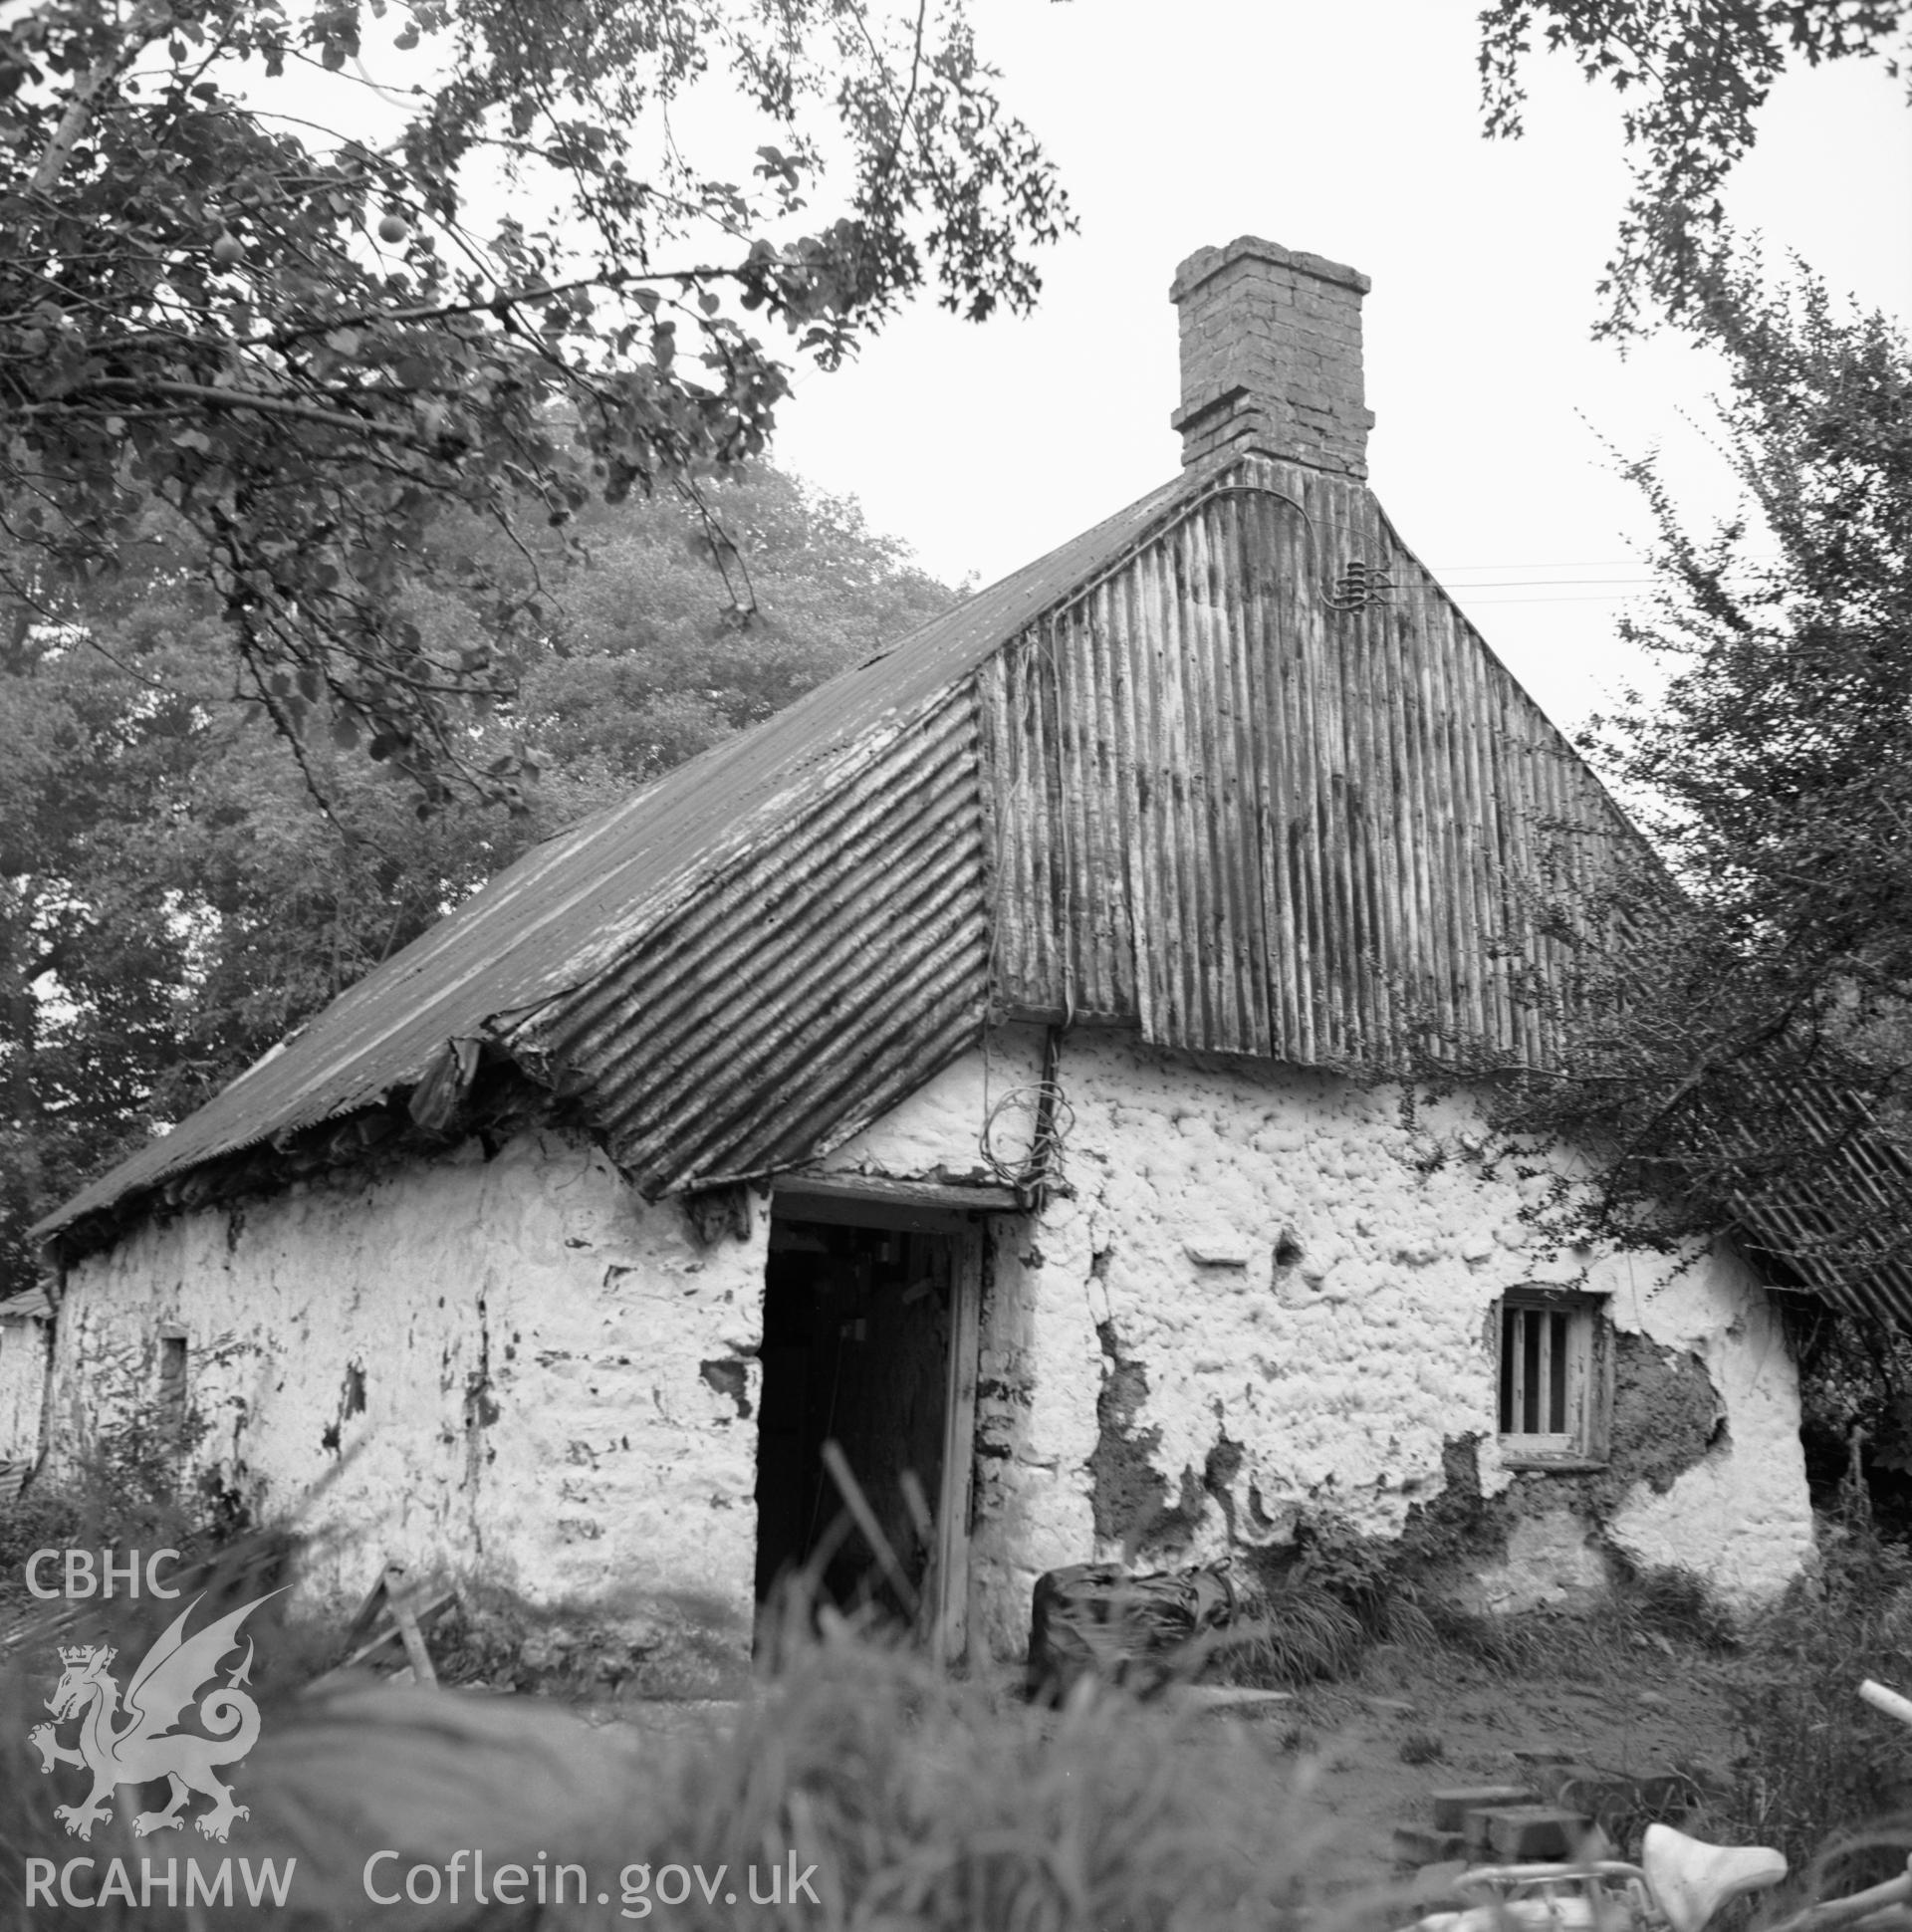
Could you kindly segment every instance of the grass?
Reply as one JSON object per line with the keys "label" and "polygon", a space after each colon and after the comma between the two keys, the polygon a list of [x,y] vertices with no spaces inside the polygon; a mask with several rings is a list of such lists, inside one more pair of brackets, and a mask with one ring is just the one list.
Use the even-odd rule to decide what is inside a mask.
{"label": "grass", "polygon": [[1304,1581],[1279,1587],[1252,1598],[1246,1616],[1206,1641],[1214,1662],[1208,1673],[1236,1684],[1276,1688],[1344,1676],[1356,1667],[1368,1639],[1359,1618],[1331,1592]]}
{"label": "grass", "polygon": [[1912,1689],[1912,1555],[1867,1533],[1821,1524],[1819,1575],[1799,1581],[1750,1627],[1728,1687],[1733,1719],[1743,1746],[1743,1769],[1733,1791],[1710,1806],[1708,1822],[1737,1840],[1775,1845],[1814,1884],[1844,1890],[1900,1873],[1912,1848],[1912,1741],[1903,1725],[1865,1706],[1856,1693],[1866,1677]]}
{"label": "grass", "polygon": [[[1404,1923],[1411,1910],[1337,1899],[1334,1855],[1285,1795],[1317,1747],[1308,1727],[1213,1726],[1083,1682],[1054,1711],[1003,1703],[983,1685],[953,1682],[901,1647],[790,1604],[775,1645],[779,1677],[743,1706],[733,1736],[670,1740],[588,1723],[556,1700],[348,1686],[317,1698],[298,1694],[336,1649],[337,1631],[259,1617],[261,1740],[231,1778],[251,1815],[233,1835],[234,1857],[298,1859],[297,1918],[317,1931],[365,1921],[367,1850],[390,1846],[396,1865],[444,1872],[457,1851],[483,1848],[490,1866],[573,1864],[595,1874],[592,1898],[482,1914],[485,1927],[609,1925],[647,1906],[673,1927],[829,1927],[834,1932],[1284,1932],[1306,1905],[1312,1932]],[[1422,1598],[1350,1545],[1261,1581],[1242,1624],[1203,1640],[1177,1672],[1284,1686],[1352,1677],[1375,1642],[1434,1658],[1457,1650],[1529,1680],[1600,1683],[1660,1652],[1669,1671],[1709,1664],[1727,1685],[1747,1757],[1732,1791],[1710,1797],[1706,1836],[1778,1844],[1814,1885],[1840,1891],[1902,1868],[1912,1829],[1879,1811],[1912,1795],[1905,1732],[1856,1703],[1864,1675],[1912,1686],[1912,1558],[1863,1537],[1827,1530],[1823,1575],[1739,1631],[1692,1579],[1675,1572],[1622,1573],[1609,1600],[1588,1613],[1473,1619]],[[0,1688],[0,1924],[23,1920],[25,1858],[140,1858],[156,1846],[126,1836],[127,1811],[82,1848],[61,1829],[52,1806],[77,1796],[75,1772],[48,1781],[20,1740],[41,1719],[55,1642],[109,1641],[136,1659],[177,1606],[122,1598],[32,1621]],[[233,1604],[280,1582],[297,1555],[288,1542],[202,1532],[203,1565],[186,1585]],[[9,1561],[46,1544],[128,1542],[71,1500],[48,1494],[0,1526]],[[490,1601],[466,1606],[468,1663],[488,1681],[512,1674],[529,1629]],[[810,1873],[805,1897],[766,1905],[700,1890],[686,1874],[771,1867]],[[31,1913],[36,1927],[183,1924],[166,1908],[47,1910]],[[477,1927],[481,1916],[445,1903],[378,1915],[393,1930]],[[1437,1730],[1412,1728],[1393,1747],[1405,1765],[1436,1765],[1447,1755]],[[216,1862],[225,1852],[181,1832],[156,1848]],[[594,1686],[605,1647],[579,1625]],[[680,1898],[660,1890],[675,1866],[692,1888]]]}
{"label": "grass", "polygon": [[[338,1628],[285,1620],[282,1597],[247,1626],[261,1639],[249,1686],[262,1707],[259,1741],[226,1775],[250,1815],[234,1825],[230,1850],[185,1830],[135,1841],[128,1828],[137,1808],[162,1802],[158,1786],[125,1790],[84,1846],[66,1833],[53,1810],[86,1790],[75,1767],[48,1779],[24,1741],[60,1668],[56,1645],[112,1644],[120,1689],[180,1602],[122,1597],[72,1604],[0,1606],[19,1640],[1,1680],[0,1828],[0,1923],[88,1927],[189,1923],[185,1906],[26,1907],[27,1860],[90,1857],[96,1886],[117,1857],[137,1873],[141,1857],[298,1861],[289,1917],[318,1929],[365,1922],[365,1858],[389,1847],[392,1872],[447,1873],[457,1852],[483,1849],[489,1867],[573,1864],[592,1874],[591,1896],[516,1912],[451,1907],[378,1913],[391,1927],[608,1926],[656,1909],[672,1926],[909,1928],[914,1932],[1213,1932],[1283,1926],[1323,1869],[1320,1845],[1288,1809],[1277,1754],[1240,1729],[1204,1730],[1092,1683],[1076,1686],[1058,1713],[999,1703],[986,1686],[952,1682],[907,1649],[826,1618],[793,1599],[772,1647],[781,1671],[726,1738],[668,1740],[587,1723],[559,1700],[349,1683],[316,1696],[302,1693],[338,1650]],[[145,1487],[96,1483],[82,1496],[47,1493],[1,1528],[20,1547],[148,1545],[154,1532],[203,1561],[179,1582],[213,1611],[276,1587],[298,1554],[287,1542],[168,1520],[170,1458]],[[1295,1590],[1259,1652],[1266,1670],[1338,1668],[1358,1653],[1359,1625],[1328,1596]],[[807,1874],[804,1896],[761,1905],[744,1893],[668,1895],[669,1871],[769,1870]],[[467,1605],[463,1661],[494,1682],[529,1635],[500,1603]]]}
{"label": "grass", "polygon": [[[793,1611],[784,1675],[743,1711],[734,1736],[671,1744],[616,1726],[596,1730],[548,1700],[355,1686],[324,1697],[279,1696],[268,1704],[259,1744],[231,1780],[252,1815],[233,1831],[233,1856],[300,1860],[293,1903],[315,1928],[364,1922],[367,1852],[395,1848],[393,1872],[446,1866],[456,1850],[483,1847],[489,1864],[577,1863],[613,1901],[483,1917],[483,1923],[563,1928],[613,1924],[631,1885],[654,1885],[668,1867],[805,1870],[818,1899],[759,1906],[691,1893],[659,1918],[675,1927],[775,1926],[939,1932],[1218,1932],[1284,1926],[1324,1871],[1320,1842],[1290,1812],[1273,1756],[1247,1730],[1204,1728],[1194,1749],[1191,1723],[1090,1685],[1077,1686],[1059,1713],[995,1702],[983,1687],[953,1682],[901,1647],[841,1628],[821,1638]],[[26,1856],[66,1859],[80,1850],[52,1818],[53,1790],[23,1750],[0,1752],[0,1921],[13,1921]],[[83,1849],[104,1867],[112,1856],[225,1854],[186,1835],[133,1846],[119,1818]],[[19,1739],[32,1717],[23,1676],[12,1673],[0,1701],[0,1735]],[[381,1923],[453,1927],[481,1920],[447,1910],[380,1917]],[[111,1915],[39,1908],[34,1926],[101,1926]],[[156,1907],[122,1922],[167,1925],[175,1916]]]}
{"label": "grass", "polygon": [[1608,1591],[1593,1603],[1490,1616],[1435,1602],[1422,1610],[1434,1646],[1472,1657],[1518,1676],[1593,1685],[1605,1683],[1645,1649],[1719,1659],[1734,1652],[1741,1640],[1733,1619],[1701,1578],[1678,1569],[1636,1570],[1616,1561]]}

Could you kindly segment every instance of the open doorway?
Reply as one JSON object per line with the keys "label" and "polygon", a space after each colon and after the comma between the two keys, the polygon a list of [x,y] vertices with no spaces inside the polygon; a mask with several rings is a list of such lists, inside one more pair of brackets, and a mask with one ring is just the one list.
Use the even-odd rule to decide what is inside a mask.
{"label": "open doorway", "polygon": [[[883,1225],[872,1208],[800,1198],[773,1218],[766,1275],[756,1493],[758,1517],[756,1595],[761,1610],[786,1572],[812,1566],[824,1597],[845,1611],[871,1601],[915,1628],[946,1659],[962,1651],[982,1224],[966,1216],[896,1215],[917,1225]],[[830,1469],[825,1444],[836,1443],[867,1508],[867,1521],[857,1523]]]}

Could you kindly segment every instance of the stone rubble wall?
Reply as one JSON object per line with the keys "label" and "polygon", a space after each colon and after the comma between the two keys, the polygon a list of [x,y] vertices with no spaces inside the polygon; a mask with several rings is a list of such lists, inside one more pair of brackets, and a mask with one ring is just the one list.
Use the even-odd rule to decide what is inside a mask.
{"label": "stone rubble wall", "polygon": [[0,1464],[32,1464],[39,1454],[47,1368],[46,1327],[42,1322],[30,1319],[0,1320]]}
{"label": "stone rubble wall", "polygon": [[755,1543],[755,1428],[768,1204],[754,1199],[747,1236],[701,1245],[677,1204],[646,1205],[591,1143],[549,1130],[519,1135],[488,1161],[475,1140],[445,1157],[357,1182],[312,1185],[270,1201],[152,1222],[71,1272],[56,1360],[56,1406],[69,1440],[97,1402],[154,1396],[158,1329],[172,1324],[188,1335],[191,1399],[207,1430],[200,1454],[265,1510],[305,1504],[302,1521],[322,1534],[310,1570],[316,1591],[356,1602],[388,1556],[427,1575],[478,1576],[542,1605],[588,1602],[619,1616],[637,1656],[675,1654],[693,1674],[748,1670]]}
{"label": "stone rubble wall", "polygon": [[[1444,1449],[1472,1437],[1483,1494],[1509,1507],[1506,1554],[1472,1580],[1484,1608],[1555,1601],[1604,1577],[1598,1538],[1644,1565],[1683,1564],[1741,1603],[1772,1594],[1799,1570],[1812,1547],[1793,1367],[1775,1315],[1748,1269],[1727,1252],[1677,1264],[1642,1255],[1545,1257],[1518,1215],[1544,1184],[1484,1172],[1472,1110],[1451,1104],[1404,1125],[1398,1093],[1297,1069],[1191,1062],[1119,1033],[1081,1033],[1066,1040],[1059,1078],[1072,1111],[1060,1191],[1037,1220],[997,1222],[981,1348],[972,1625],[1005,1658],[1024,1649],[1033,1579],[1050,1567],[1114,1556],[1139,1531],[1139,1561],[1188,1562],[1289,1542],[1305,1516],[1391,1538],[1445,1489]],[[1634,1335],[1667,1376],[1708,1392],[1689,1467],[1660,1467],[1646,1442],[1623,1440],[1631,1411],[1617,1397],[1609,1483],[1509,1471],[1496,1446],[1495,1305],[1506,1290],[1539,1283],[1604,1295],[1618,1341]],[[1040,1079],[1040,1035],[1009,1028],[831,1156],[831,1168],[899,1177],[977,1173],[979,1128],[1008,1092]],[[1014,1102],[999,1111],[994,1140],[1026,1147],[1029,1115]]]}
{"label": "stone rubble wall", "polygon": [[[1793,1367],[1772,1309],[1737,1258],[1543,1257],[1518,1215],[1537,1185],[1484,1171],[1470,1109],[1454,1104],[1405,1124],[1397,1095],[1314,1073],[1169,1055],[1123,1033],[1070,1035],[1058,1074],[1068,1104],[1064,1181],[1040,1216],[993,1219],[979,1372],[972,1623],[996,1656],[1021,1654],[1034,1579],[1044,1569],[1122,1554],[1166,1564],[1288,1547],[1305,1521],[1392,1539],[1448,1496],[1464,1462],[1503,1534],[1466,1581],[1482,1608],[1554,1601],[1603,1581],[1609,1551],[1698,1570],[1743,1603],[1783,1586],[1811,1549]],[[315,1587],[355,1600],[387,1555],[428,1573],[481,1576],[538,1603],[619,1617],[647,1685],[747,1666],[753,1597],[755,1453],[769,1201],[753,1195],[746,1230],[703,1243],[675,1202],[647,1206],[590,1142],[548,1129],[518,1136],[487,1160],[476,1141],[438,1160],[147,1225],[71,1271],[56,1357],[55,1414],[65,1440],[99,1404],[155,1396],[159,1330],[184,1330],[205,1458],[265,1509],[306,1503],[309,1524],[348,1535],[317,1551]],[[1495,1306],[1506,1290],[1540,1282],[1605,1295],[1620,1368],[1609,1467],[1573,1477],[1510,1471],[1495,1446]],[[1009,1166],[1026,1152],[1043,1036],[1009,1027],[829,1157],[828,1169],[900,1178],[992,1178],[980,1138]]]}

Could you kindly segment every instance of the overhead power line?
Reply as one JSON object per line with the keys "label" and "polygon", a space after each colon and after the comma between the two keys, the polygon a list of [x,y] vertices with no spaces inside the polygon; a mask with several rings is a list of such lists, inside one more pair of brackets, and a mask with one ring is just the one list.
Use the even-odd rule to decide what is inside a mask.
{"label": "overhead power line", "polygon": [[[1487,560],[1458,564],[1448,563],[1442,564],[1428,563],[1425,568],[1436,573],[1492,569],[1570,569],[1643,568],[1644,560],[1636,556],[1623,559]],[[1770,562],[1778,560],[1778,553],[1756,553],[1749,555],[1747,562]]]}

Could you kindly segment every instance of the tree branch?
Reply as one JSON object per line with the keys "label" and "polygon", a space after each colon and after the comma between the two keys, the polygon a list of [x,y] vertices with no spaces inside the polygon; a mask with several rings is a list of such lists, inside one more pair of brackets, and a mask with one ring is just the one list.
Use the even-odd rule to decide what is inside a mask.
{"label": "tree branch", "polygon": [[[251,411],[306,421],[358,435],[404,444],[416,444],[416,434],[365,418],[251,392],[157,378],[102,376],[69,394],[82,394],[92,390],[172,396],[209,407]],[[58,405],[29,405],[36,410]]]}
{"label": "tree branch", "polygon": [[99,62],[75,90],[58,126],[35,169],[29,184],[31,191],[46,195],[56,186],[72,154],[91,121],[98,98],[120,78],[140,52],[172,22],[171,0],[140,0],[127,26],[125,38],[109,56]]}

